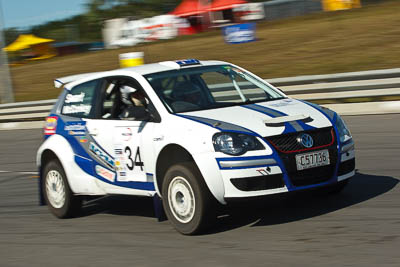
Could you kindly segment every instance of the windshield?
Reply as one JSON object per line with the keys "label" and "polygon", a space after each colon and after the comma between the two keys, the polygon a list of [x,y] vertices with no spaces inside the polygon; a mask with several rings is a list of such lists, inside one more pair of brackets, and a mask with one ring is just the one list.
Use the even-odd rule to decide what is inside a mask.
{"label": "windshield", "polygon": [[284,95],[273,89],[265,83],[254,77],[250,74],[230,65],[218,65],[214,66],[208,66],[182,69],[151,74],[144,76],[154,89],[161,100],[170,112],[177,113],[210,109],[258,102],[275,100],[284,98]]}

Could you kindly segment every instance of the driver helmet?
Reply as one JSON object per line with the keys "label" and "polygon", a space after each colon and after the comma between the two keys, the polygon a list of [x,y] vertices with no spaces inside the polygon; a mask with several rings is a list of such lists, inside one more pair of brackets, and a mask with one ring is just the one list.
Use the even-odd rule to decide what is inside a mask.
{"label": "driver helmet", "polygon": [[121,97],[122,102],[127,105],[133,105],[133,103],[131,99],[131,94],[137,91],[137,89],[127,85],[124,85],[120,87]]}

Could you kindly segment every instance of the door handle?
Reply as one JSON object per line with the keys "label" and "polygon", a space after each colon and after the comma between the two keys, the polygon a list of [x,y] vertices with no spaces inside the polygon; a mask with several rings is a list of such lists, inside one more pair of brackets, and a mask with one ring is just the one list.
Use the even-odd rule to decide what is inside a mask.
{"label": "door handle", "polygon": [[164,138],[164,136],[162,135],[158,136],[155,136],[153,139],[153,141],[162,141]]}

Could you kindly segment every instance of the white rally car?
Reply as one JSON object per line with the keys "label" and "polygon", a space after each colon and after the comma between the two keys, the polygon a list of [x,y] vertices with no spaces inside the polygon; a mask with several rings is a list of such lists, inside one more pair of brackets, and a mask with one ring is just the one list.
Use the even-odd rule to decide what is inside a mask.
{"label": "white rally car", "polygon": [[65,77],[54,81],[57,87],[64,86],[64,90],[47,119],[44,131],[45,140],[37,152],[37,162],[40,172],[40,195],[53,214],[61,218],[74,216],[81,206],[83,197],[113,194],[137,195],[161,198],[166,215],[178,231],[184,234],[193,234],[204,228],[214,218],[216,205],[239,199],[313,188],[327,189],[331,192],[339,192],[355,173],[355,155],[352,137],[343,120],[335,112],[314,104],[289,98],[284,93],[248,71],[229,63],[218,61],[183,60],[163,62],[118,70]]}

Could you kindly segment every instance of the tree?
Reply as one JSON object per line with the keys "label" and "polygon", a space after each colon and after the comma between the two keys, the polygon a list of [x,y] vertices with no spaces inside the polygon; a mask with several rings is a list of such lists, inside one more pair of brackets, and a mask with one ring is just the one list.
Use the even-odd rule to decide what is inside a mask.
{"label": "tree", "polygon": [[9,28],[4,30],[5,44],[6,46],[15,41],[20,34],[21,34],[21,31],[16,28]]}

